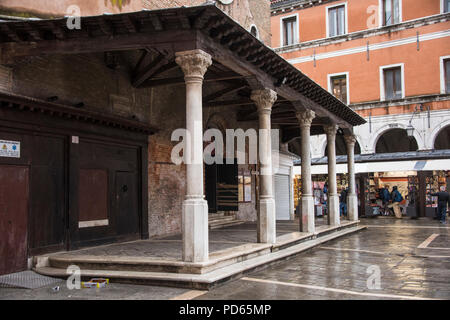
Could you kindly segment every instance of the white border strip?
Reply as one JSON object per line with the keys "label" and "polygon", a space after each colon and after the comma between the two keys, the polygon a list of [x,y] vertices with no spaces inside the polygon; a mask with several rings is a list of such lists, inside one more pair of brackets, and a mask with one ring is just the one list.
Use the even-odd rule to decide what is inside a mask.
{"label": "white border strip", "polygon": [[[367,46],[363,46],[359,47],[351,48],[347,49],[317,54],[315,56],[315,60],[319,60],[331,58],[348,55],[367,52]],[[393,47],[405,45],[417,42],[417,35],[412,37],[389,41],[369,45],[369,50],[371,51],[383,49]],[[419,42],[438,39],[448,37],[450,36],[450,30],[441,31],[422,35],[419,35]],[[298,64],[313,61],[314,57],[312,54],[311,56],[301,57],[288,60],[291,64]]]}
{"label": "white border strip", "polygon": [[109,224],[109,220],[107,219],[103,219],[105,220],[100,220],[84,221],[80,221],[79,223],[79,227],[80,229],[85,228],[97,227],[102,226],[108,226]]}
{"label": "white border strip", "polygon": [[333,77],[344,76],[346,77],[346,87],[347,101],[343,103],[348,104],[350,104],[350,89],[349,72],[342,72],[340,73],[328,74],[327,77],[328,87],[328,91],[333,95],[334,95],[332,91],[332,84],[331,80]]}
{"label": "white border strip", "polygon": [[204,291],[192,290],[180,295],[170,299],[170,300],[177,301],[183,301],[192,300],[207,293],[209,291]]}
{"label": "white border strip", "polygon": [[300,37],[299,26],[300,28],[299,14],[297,13],[295,14],[288,15],[280,18],[280,47],[287,46],[289,46],[284,44],[284,20],[295,17],[296,19],[296,26],[294,32],[294,43],[289,45],[295,45],[299,43],[300,41]]}
{"label": "white border strip", "polygon": [[404,63],[399,63],[397,64],[393,64],[379,67],[380,79],[380,100],[382,101],[386,101],[386,91],[384,79],[385,79],[384,72],[385,69],[388,69],[400,67],[401,69],[401,83],[402,99],[406,98],[405,97],[405,74],[404,76],[405,70]]}
{"label": "white border strip", "polygon": [[424,242],[420,244],[417,248],[427,248],[430,243],[436,239],[439,235],[440,234],[432,234],[431,236],[427,238]]}
{"label": "white border strip", "polygon": [[409,296],[405,296],[388,294],[379,294],[373,293],[359,292],[341,289],[330,288],[311,285],[298,284],[294,283],[290,283],[261,279],[251,278],[246,277],[241,279],[245,281],[264,283],[287,286],[317,290],[327,291],[331,292],[347,294],[353,295],[374,297],[385,298],[401,299],[414,300],[438,300],[440,299],[426,298]]}
{"label": "white border strip", "polygon": [[440,60],[440,90],[441,94],[446,94],[446,78],[445,71],[444,60],[450,59],[450,55],[446,56],[443,56],[439,58]]}

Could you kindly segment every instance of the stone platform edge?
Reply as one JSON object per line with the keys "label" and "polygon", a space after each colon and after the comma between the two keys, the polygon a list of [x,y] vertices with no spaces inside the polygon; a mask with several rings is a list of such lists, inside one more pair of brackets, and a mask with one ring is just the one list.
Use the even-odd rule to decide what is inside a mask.
{"label": "stone platform edge", "polygon": [[[327,242],[368,228],[364,226],[358,226],[359,221],[344,224],[340,226],[325,226],[319,227],[316,233],[299,236],[295,233],[289,234],[293,238],[272,246],[272,251],[263,255],[259,255],[250,259],[222,266],[223,267],[213,269],[209,272],[200,274],[157,272],[125,271],[107,270],[89,270],[85,269],[81,270],[81,275],[83,279],[95,277],[102,277],[111,279],[112,282],[176,287],[203,290],[210,290],[216,286],[226,282],[240,277],[246,273],[263,269],[271,265],[288,259],[300,253]],[[43,265],[32,268],[35,271],[41,274],[65,279],[69,276],[64,269],[50,267]]]}

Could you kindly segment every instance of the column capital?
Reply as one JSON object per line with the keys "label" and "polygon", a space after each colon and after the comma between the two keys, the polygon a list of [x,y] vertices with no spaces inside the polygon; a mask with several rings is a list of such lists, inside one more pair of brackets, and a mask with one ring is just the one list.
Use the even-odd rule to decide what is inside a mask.
{"label": "column capital", "polygon": [[333,124],[331,125],[326,125],[324,126],[324,130],[327,136],[330,137],[335,137],[339,128],[340,127],[334,124]]}
{"label": "column capital", "polygon": [[314,111],[308,109],[308,110],[296,112],[296,116],[299,122],[301,128],[302,127],[311,127],[313,121],[316,115]]}
{"label": "column capital", "polygon": [[197,50],[186,51],[182,52],[178,52],[175,54],[176,58],[175,60],[177,64],[181,67],[186,78],[203,78],[208,68],[208,67],[212,65],[212,60],[211,55],[201,50],[197,49]]}
{"label": "column capital", "polygon": [[344,137],[345,141],[348,146],[353,146],[355,145],[357,140],[356,139],[355,135],[351,134],[353,135],[345,135]]}
{"label": "column capital", "polygon": [[253,90],[251,94],[251,100],[254,101],[257,106],[259,114],[260,113],[269,113],[270,115],[272,108],[273,104],[276,102],[277,98],[277,93],[274,91],[270,89],[263,89],[261,90]]}

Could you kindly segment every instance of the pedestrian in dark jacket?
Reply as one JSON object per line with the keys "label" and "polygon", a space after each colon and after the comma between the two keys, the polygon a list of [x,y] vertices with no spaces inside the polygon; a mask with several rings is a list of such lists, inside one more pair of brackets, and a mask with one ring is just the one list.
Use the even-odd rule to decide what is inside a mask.
{"label": "pedestrian in dark jacket", "polygon": [[344,216],[347,216],[347,201],[348,189],[342,189],[339,199],[340,201],[340,214]]}
{"label": "pedestrian in dark jacket", "polygon": [[402,214],[400,208],[400,202],[404,201],[403,200],[403,197],[398,190],[398,187],[394,185],[393,190],[391,196],[392,202],[393,203],[388,206],[391,208],[393,208],[396,218],[400,219],[402,218]]}
{"label": "pedestrian in dark jacket", "polygon": [[386,187],[382,188],[380,192],[381,194],[382,204],[383,202],[384,213],[385,215],[389,215],[389,210],[388,206],[390,201],[390,195],[389,188],[388,186],[384,186]]}
{"label": "pedestrian in dark jacket", "polygon": [[446,224],[447,206],[449,205],[450,207],[450,195],[449,193],[445,191],[445,187],[443,185],[440,192],[434,193],[430,195],[433,196],[437,196],[438,198],[438,217],[440,220],[441,224]]}

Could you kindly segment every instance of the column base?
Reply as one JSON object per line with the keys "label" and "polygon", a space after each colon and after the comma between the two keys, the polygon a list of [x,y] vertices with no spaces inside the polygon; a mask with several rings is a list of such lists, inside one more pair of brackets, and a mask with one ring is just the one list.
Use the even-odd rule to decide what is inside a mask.
{"label": "column base", "polygon": [[328,209],[328,224],[332,226],[340,226],[340,216],[339,199],[338,195],[330,195],[328,199],[329,204]]}
{"label": "column base", "polygon": [[268,199],[261,199],[259,203],[259,219],[258,223],[259,235],[259,242],[261,243],[276,244],[276,218],[275,203],[274,199],[270,198]]}
{"label": "column base", "polygon": [[314,233],[315,229],[314,200],[313,196],[302,196],[301,201],[302,205],[301,216],[301,232]]}
{"label": "column base", "polygon": [[206,200],[200,199],[192,199],[183,201],[182,216],[183,244],[183,261],[188,262],[206,262],[209,258],[209,241],[208,218],[208,205]]}
{"label": "column base", "polygon": [[347,198],[347,205],[348,215],[349,221],[357,221],[358,219],[358,202],[357,195],[355,194],[349,194]]}

